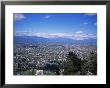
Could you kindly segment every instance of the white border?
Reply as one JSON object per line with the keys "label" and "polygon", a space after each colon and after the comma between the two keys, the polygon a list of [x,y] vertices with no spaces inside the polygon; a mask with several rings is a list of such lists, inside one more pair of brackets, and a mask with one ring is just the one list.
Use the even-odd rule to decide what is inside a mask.
{"label": "white border", "polygon": [[[106,84],[106,6],[104,5],[69,5],[6,5],[5,8],[5,18],[6,16],[5,23],[5,43],[6,41],[5,50],[5,54],[6,58],[5,63],[5,76],[6,84]],[[97,37],[98,43],[97,41],[98,48],[97,46],[98,60],[98,75],[96,76],[13,76],[13,13],[97,13],[97,21],[98,25],[97,30]]]}

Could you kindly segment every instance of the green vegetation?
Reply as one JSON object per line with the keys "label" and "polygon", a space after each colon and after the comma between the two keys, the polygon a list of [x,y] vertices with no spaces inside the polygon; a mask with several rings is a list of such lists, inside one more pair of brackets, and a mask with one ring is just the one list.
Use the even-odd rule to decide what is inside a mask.
{"label": "green vegetation", "polygon": [[89,72],[93,74],[93,75],[97,75],[97,54],[95,53],[91,53],[90,55],[84,63],[82,67],[82,74],[84,75],[88,73]]}
{"label": "green vegetation", "polygon": [[67,75],[96,75],[97,73],[97,54],[93,53],[90,53],[89,57],[88,57],[86,61],[85,59],[81,60],[82,59],[78,58],[76,54],[72,52],[69,52],[67,58],[67,62],[63,64],[65,65],[63,66],[64,68],[64,73],[62,74]]}
{"label": "green vegetation", "polygon": [[35,75],[36,71],[37,70],[28,70],[23,72],[20,74],[27,75]]}
{"label": "green vegetation", "polygon": [[72,75],[78,73],[78,71],[81,71],[81,66],[82,62],[81,59],[79,59],[75,53],[71,52],[70,51],[67,57],[67,61],[68,60],[64,66],[64,75]]}

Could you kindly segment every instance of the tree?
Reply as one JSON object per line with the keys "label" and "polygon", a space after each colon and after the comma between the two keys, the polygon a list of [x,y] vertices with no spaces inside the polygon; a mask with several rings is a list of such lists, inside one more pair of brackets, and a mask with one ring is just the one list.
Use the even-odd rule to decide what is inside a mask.
{"label": "tree", "polygon": [[89,62],[88,60],[89,67],[88,65],[88,70],[94,74],[95,76],[97,73],[97,54],[93,53],[91,53],[89,60],[88,58]]}
{"label": "tree", "polygon": [[64,74],[66,75],[70,75],[77,74],[80,70],[81,72],[81,63],[82,65],[81,59],[78,58],[76,54],[70,51],[67,56],[67,61],[64,65]]}
{"label": "tree", "polygon": [[89,72],[90,72],[94,75],[98,74],[97,73],[97,54],[95,53],[90,53],[89,57],[87,59],[84,63],[82,67],[82,74],[85,75]]}

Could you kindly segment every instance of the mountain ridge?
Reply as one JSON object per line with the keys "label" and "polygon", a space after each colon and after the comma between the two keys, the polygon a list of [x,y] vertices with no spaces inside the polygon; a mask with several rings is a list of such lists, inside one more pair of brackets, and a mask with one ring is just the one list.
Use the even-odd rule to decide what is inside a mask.
{"label": "mountain ridge", "polygon": [[40,42],[45,43],[46,42],[50,42],[57,43],[55,42],[60,43],[68,43],[81,44],[85,44],[96,45],[97,41],[96,39],[91,39],[93,38],[90,39],[78,40],[66,38],[46,38],[42,37],[30,36],[14,36],[14,43],[33,43]]}

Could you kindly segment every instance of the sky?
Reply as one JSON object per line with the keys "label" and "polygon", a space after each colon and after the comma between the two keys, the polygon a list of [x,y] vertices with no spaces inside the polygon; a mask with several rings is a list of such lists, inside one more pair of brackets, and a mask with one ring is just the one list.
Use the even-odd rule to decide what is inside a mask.
{"label": "sky", "polygon": [[97,32],[97,14],[93,13],[14,13],[13,16],[13,21],[14,35],[17,36],[34,36],[50,38],[51,36],[51,38],[62,37],[70,38],[80,40],[91,38],[96,38]]}

